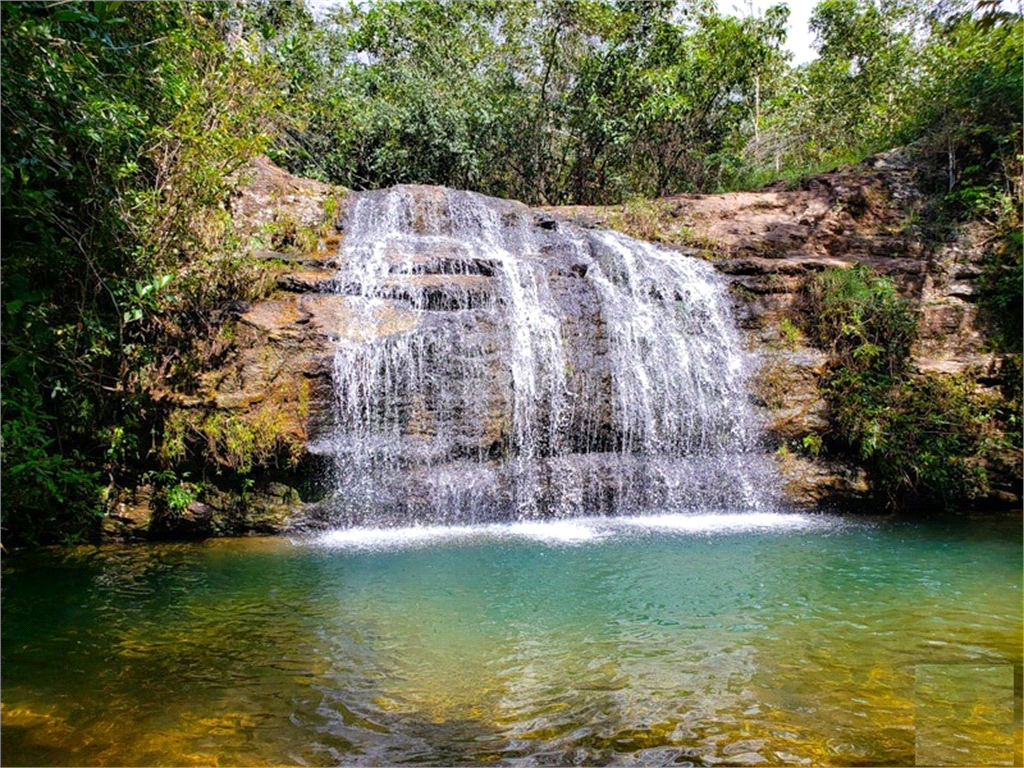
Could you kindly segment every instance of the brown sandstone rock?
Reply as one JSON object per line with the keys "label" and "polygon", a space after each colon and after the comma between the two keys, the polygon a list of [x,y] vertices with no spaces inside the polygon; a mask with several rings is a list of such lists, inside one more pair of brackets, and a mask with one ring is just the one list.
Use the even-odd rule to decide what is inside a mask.
{"label": "brown sandstone rock", "polygon": [[[771,439],[778,445],[799,445],[805,437],[828,434],[828,408],[818,386],[826,355],[800,342],[788,348],[775,333],[781,319],[799,314],[799,288],[811,272],[863,263],[889,276],[920,308],[919,340],[913,351],[919,370],[939,373],[988,370],[996,363],[984,345],[976,304],[985,232],[970,230],[953,243],[928,242],[913,222],[924,201],[911,160],[897,152],[873,158],[860,166],[810,178],[797,189],[771,188],[756,192],[672,196],[651,207],[657,226],[650,236],[686,252],[710,259],[731,284],[738,317],[763,365],[754,381],[754,395],[763,407]],[[337,340],[365,340],[409,331],[425,320],[405,302],[411,298],[439,310],[446,295],[487,298],[495,265],[481,261],[471,274],[449,274],[460,260],[456,243],[441,244],[429,253],[394,255],[413,266],[410,274],[395,277],[392,300],[375,302],[368,318],[365,301],[333,283],[339,239],[327,236],[311,254],[259,248],[251,257],[278,267],[275,295],[237,311],[230,352],[186,390],[161,392],[158,399],[184,409],[273,425],[288,445],[301,446],[331,417],[331,369]],[[233,208],[242,237],[257,237],[280,224],[310,228],[322,225],[328,200],[338,192],[327,185],[293,177],[262,159]],[[594,391],[610,389],[594,298],[580,288],[586,265],[569,264],[552,253],[551,282],[564,304],[566,337],[599,339],[592,345],[573,349],[569,375],[575,389],[585,377]],[[790,451],[781,462],[788,499],[806,506],[864,497],[870,492],[862,472],[841,463],[810,459]],[[276,530],[302,504],[291,490],[264,494],[244,512],[229,498],[205,497],[187,514],[213,531]],[[621,207],[538,209],[532,215],[540,229],[555,229],[564,218],[588,227],[625,222]],[[153,512],[147,500],[118,501],[103,527],[114,537],[140,536],[151,525]],[[464,431],[470,446],[499,451],[511,431],[505,402],[493,394],[489,419]],[[430,434],[437,426],[430,403],[412,403],[410,434]],[[479,334],[483,348],[496,329],[477,327],[456,332]],[[439,188],[422,187],[415,194],[439,197]],[[518,215],[525,207],[509,201],[507,215]],[[1013,496],[1013,483],[998,491]]]}
{"label": "brown sandstone rock", "polygon": [[147,538],[154,515],[153,503],[153,487],[148,484],[131,489],[118,489],[108,502],[106,515],[101,526],[104,537],[120,541],[133,541]]}

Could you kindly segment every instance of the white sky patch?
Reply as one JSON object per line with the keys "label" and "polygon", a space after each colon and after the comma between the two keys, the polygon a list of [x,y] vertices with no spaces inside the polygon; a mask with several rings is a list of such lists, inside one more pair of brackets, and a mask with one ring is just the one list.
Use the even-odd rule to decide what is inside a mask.
{"label": "white sky patch", "polygon": [[[813,47],[814,37],[808,27],[811,13],[820,0],[787,0],[786,4],[790,10],[786,47],[794,54],[793,65],[805,64],[817,56]],[[779,0],[753,0],[753,2],[744,2],[742,6],[735,3],[730,7],[723,2],[718,6],[722,12],[742,16],[763,12],[768,7],[779,2]],[[307,0],[307,6],[317,20],[322,20],[333,10],[344,4],[341,0]],[[365,0],[360,5],[366,5]]]}
{"label": "white sky patch", "polygon": [[[306,4],[310,12],[317,21],[322,21],[334,10],[346,4],[340,0],[307,0]],[[363,2],[358,5],[365,5]]]}
{"label": "white sky patch", "polygon": [[[785,0],[784,4],[788,6],[790,14],[787,32],[786,48],[793,53],[793,65],[805,64],[818,56],[813,46],[815,38],[808,26],[812,12],[820,0]],[[753,0],[753,3],[735,4],[731,7],[731,11],[727,10],[724,3],[719,6],[722,11],[743,17],[760,13],[772,5],[779,4],[779,0]]]}

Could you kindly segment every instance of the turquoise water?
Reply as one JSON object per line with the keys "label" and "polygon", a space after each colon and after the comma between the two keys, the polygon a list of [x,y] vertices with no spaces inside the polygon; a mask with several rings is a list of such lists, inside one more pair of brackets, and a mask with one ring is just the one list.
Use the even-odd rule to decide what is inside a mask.
{"label": "turquoise water", "polygon": [[1020,765],[1020,672],[1022,657],[1022,553],[1020,517],[923,525],[816,516],[771,514],[579,521],[482,527],[337,532],[301,540],[255,539],[144,546],[119,546],[5,555],[2,584],[2,761],[4,765],[468,764],[845,765],[979,764]]}

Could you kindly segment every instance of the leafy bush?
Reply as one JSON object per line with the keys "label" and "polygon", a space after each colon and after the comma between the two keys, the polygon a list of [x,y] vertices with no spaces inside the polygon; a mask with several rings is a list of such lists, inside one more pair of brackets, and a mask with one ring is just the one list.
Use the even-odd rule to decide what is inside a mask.
{"label": "leafy bush", "polygon": [[299,401],[288,406],[274,402],[264,403],[247,414],[233,414],[215,410],[195,409],[175,409],[166,420],[164,438],[160,453],[165,463],[171,464],[187,460],[189,456],[200,457],[208,464],[228,468],[238,475],[247,475],[256,467],[281,466],[295,466],[303,450],[293,426],[308,416],[308,389],[300,384],[298,388]]}
{"label": "leafy bush", "polygon": [[844,270],[827,270],[809,280],[804,292],[808,335],[831,354],[824,386],[835,428],[832,439],[858,455],[870,471],[877,487],[895,507],[929,502],[948,507],[984,496],[988,489],[987,466],[991,457],[1010,442],[1006,431],[1013,425],[999,421],[997,397],[980,393],[970,376],[924,375],[910,371],[909,354],[917,322],[908,302],[898,295],[891,281],[860,267]]}
{"label": "leafy bush", "polygon": [[1004,235],[988,255],[982,281],[981,308],[996,328],[997,339],[1002,349],[1020,353],[1024,337],[1024,260],[1024,234],[1018,225]]}
{"label": "leafy bush", "polygon": [[891,279],[874,275],[867,267],[857,266],[849,269],[826,270],[815,276],[803,288],[809,336],[821,347],[830,352],[835,360],[844,366],[881,381],[888,381],[904,372],[909,352],[915,337],[917,320],[908,303],[899,296]]}
{"label": "leafy bush", "polygon": [[166,502],[170,510],[177,512],[183,511],[199,497],[199,492],[192,484],[186,483],[179,483],[170,487],[166,491]]}
{"label": "leafy bush", "polygon": [[0,510],[0,526],[6,531],[15,531],[18,538],[34,543],[73,538],[93,531],[102,513],[98,472],[89,470],[80,453],[75,450],[61,451],[52,436],[52,417],[44,411],[39,393],[16,387],[4,387],[2,402],[3,419],[0,440],[0,483],[3,489],[3,504]]}
{"label": "leafy bush", "polygon": [[9,539],[58,537],[90,529],[100,490],[99,478],[124,471],[159,427],[159,413],[144,393],[143,378],[167,375],[209,331],[209,308],[244,286],[229,255],[236,249],[227,210],[241,167],[264,150],[287,120],[279,74],[258,51],[226,45],[222,32],[224,5],[195,3],[27,2],[0,5],[0,64],[2,71],[0,166],[4,268],[0,280],[3,310],[1,384],[4,396],[4,536]]}
{"label": "leafy bush", "polygon": [[994,402],[976,391],[976,385],[970,377],[931,374],[917,375],[883,384],[872,381],[861,372],[848,368],[841,368],[832,372],[827,389],[840,439],[858,453],[871,470],[878,487],[894,506],[919,504],[927,502],[950,506],[984,496],[987,491],[986,453],[1003,438],[993,420]]}

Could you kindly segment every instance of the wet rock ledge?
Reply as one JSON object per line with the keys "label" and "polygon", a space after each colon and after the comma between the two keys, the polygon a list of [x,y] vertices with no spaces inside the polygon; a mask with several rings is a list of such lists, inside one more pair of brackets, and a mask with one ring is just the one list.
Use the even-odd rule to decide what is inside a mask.
{"label": "wet rock ledge", "polygon": [[[797,188],[770,187],[757,192],[675,196],[641,205],[534,209],[538,227],[556,228],[559,221],[617,229],[711,261],[730,283],[739,325],[762,363],[751,393],[764,414],[788,501],[799,507],[871,506],[872,490],[863,470],[850,457],[819,455],[815,449],[830,430],[830,414],[820,386],[827,358],[797,331],[800,289],[809,274],[821,269],[864,264],[890,277],[920,311],[919,339],[913,351],[915,367],[921,372],[970,374],[981,387],[990,386],[1001,360],[986,349],[986,334],[977,305],[987,233],[975,227],[944,239],[923,231],[919,222],[930,181],[907,154],[896,150],[856,166],[808,178]],[[324,491],[325,469],[305,447],[331,414],[332,339],[344,333],[365,334],[334,285],[347,198],[344,190],[293,176],[261,158],[234,205],[235,225],[268,286],[261,300],[217,308],[218,334],[210,341],[214,363],[189,383],[154,382],[150,395],[167,412],[173,435],[192,447],[207,445],[185,469],[189,476],[172,499],[146,481],[132,489],[112,489],[103,529],[107,539],[175,538],[277,532],[311,511]],[[1020,461],[1009,460],[995,484],[1000,503],[1020,504]],[[236,471],[245,459],[230,450],[232,435],[272,458],[243,476]],[[372,332],[392,333],[385,317]]]}

